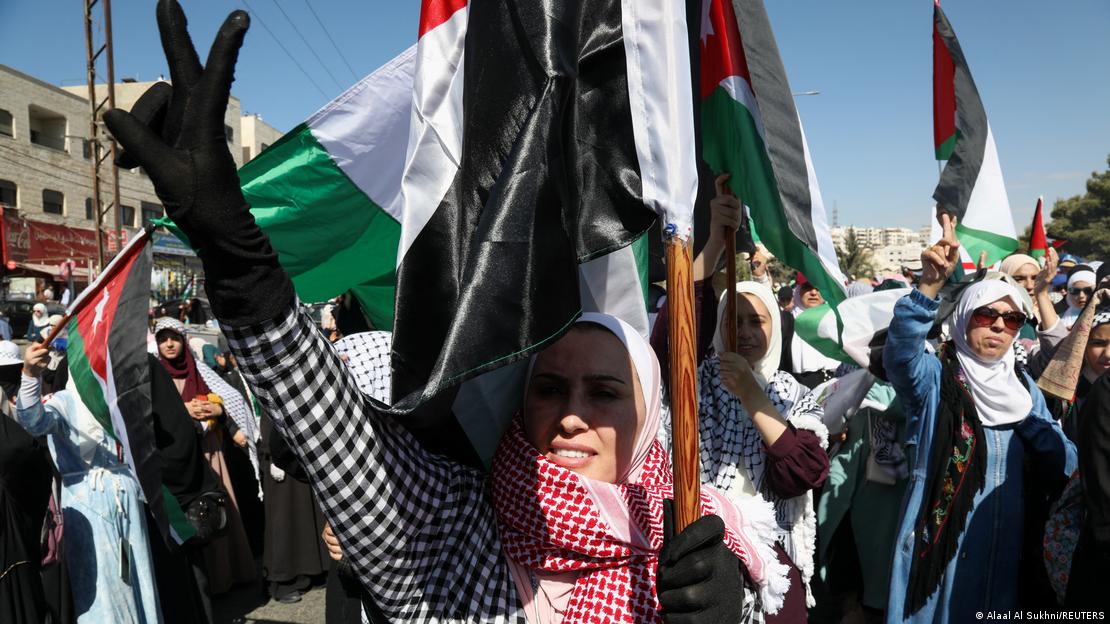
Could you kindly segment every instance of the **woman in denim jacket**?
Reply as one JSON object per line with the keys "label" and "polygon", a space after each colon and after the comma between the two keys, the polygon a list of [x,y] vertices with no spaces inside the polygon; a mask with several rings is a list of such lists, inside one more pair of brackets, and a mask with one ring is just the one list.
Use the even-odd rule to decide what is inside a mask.
{"label": "woman in denim jacket", "polygon": [[[1024,321],[1017,290],[1005,282],[987,279],[966,288],[955,308],[950,340],[934,356],[925,350],[926,336],[936,320],[939,290],[960,259],[953,218],[941,215],[945,238],[922,253],[923,271],[919,286],[897,303],[884,351],[887,373],[903,403],[907,418],[907,454],[912,470],[896,539],[887,617],[890,622],[966,622],[993,612],[1019,609],[1018,567],[1023,535],[1024,496],[1032,487],[1058,491],[1076,466],[1076,452],[1046,408],[1044,398],[1028,373],[1016,364],[1012,344]],[[1022,467],[1028,462],[1035,478],[1026,482]]]}

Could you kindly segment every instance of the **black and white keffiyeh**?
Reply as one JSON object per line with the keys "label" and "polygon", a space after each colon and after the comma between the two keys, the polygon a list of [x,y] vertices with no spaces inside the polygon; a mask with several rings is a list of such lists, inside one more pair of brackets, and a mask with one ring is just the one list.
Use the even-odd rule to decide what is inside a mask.
{"label": "black and white keffiyeh", "polygon": [[[807,587],[807,603],[814,602],[808,586],[814,571],[814,556],[816,545],[816,521],[812,490],[801,496],[785,499],[776,496],[766,485],[764,477],[767,464],[766,445],[740,400],[726,389],[720,377],[720,360],[713,351],[698,369],[699,399],[699,428],[702,483],[710,484],[727,495],[737,497],[761,495],[774,504],[779,531],[779,539],[788,555],[801,572]],[[778,370],[767,383],[765,392],[775,407],[795,428],[812,431],[820,440],[822,448],[827,448],[828,430],[822,421],[820,408],[811,392],[787,373]]]}
{"label": "black and white keffiyeh", "polygon": [[370,331],[357,333],[346,336],[334,343],[335,348],[353,376],[358,387],[365,394],[387,405],[391,402],[391,370],[390,353],[393,333],[384,331]]}

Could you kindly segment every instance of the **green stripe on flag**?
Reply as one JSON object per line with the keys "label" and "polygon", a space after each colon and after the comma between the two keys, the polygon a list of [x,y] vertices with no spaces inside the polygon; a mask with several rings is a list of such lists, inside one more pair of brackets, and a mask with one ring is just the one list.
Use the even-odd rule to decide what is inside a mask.
{"label": "green stripe on flag", "polygon": [[791,233],[775,180],[773,168],[751,112],[741,102],[735,101],[725,88],[719,87],[702,101],[703,158],[715,172],[728,172],[732,174],[729,180],[730,189],[750,208],[753,229],[758,228],[760,241],[784,263],[803,273],[819,290],[828,301],[835,303],[844,299],[844,291],[841,285],[829,275],[817,255]]}
{"label": "green stripe on flag", "polygon": [[110,412],[105,400],[102,387],[100,382],[91,368],[85,353],[84,341],[77,327],[76,315],[67,325],[68,338],[67,349],[67,359],[70,373],[81,400],[97,421],[113,439],[119,439],[111,422]]}
{"label": "green stripe on flag", "polygon": [[946,160],[950,159],[955,149],[956,144],[960,135],[958,130],[935,149],[936,160]]}
{"label": "green stripe on flag", "polygon": [[650,230],[643,234],[633,242],[631,246],[637,270],[645,307],[647,310],[649,294],[649,252],[648,233]]}
{"label": "green stripe on flag", "polygon": [[960,243],[967,251],[972,262],[978,262],[979,254],[983,251],[987,251],[987,259],[986,266],[992,265],[1016,251],[1019,242],[1015,239],[995,233],[966,227],[962,223],[958,223],[956,227],[957,237]]}
{"label": "green stripe on flag", "polygon": [[853,362],[851,357],[842,349],[839,335],[842,328],[842,323],[837,313],[834,326],[838,336],[834,338],[822,334],[821,328],[827,317],[836,313],[836,310],[826,303],[805,310],[795,318],[795,331],[805,342],[824,355],[845,362]]}
{"label": "green stripe on flag", "polygon": [[162,489],[163,506],[169,523],[170,529],[178,543],[183,543],[196,535],[196,529],[187,519],[185,513],[176,497],[163,484]]}
{"label": "green stripe on flag", "polygon": [[400,237],[400,224],[353,183],[314,136],[307,125],[301,124],[240,170],[242,188],[256,221],[270,239],[283,267],[290,275],[301,298],[309,302],[323,301],[357,286],[367,314],[376,327],[392,328],[397,245]]}

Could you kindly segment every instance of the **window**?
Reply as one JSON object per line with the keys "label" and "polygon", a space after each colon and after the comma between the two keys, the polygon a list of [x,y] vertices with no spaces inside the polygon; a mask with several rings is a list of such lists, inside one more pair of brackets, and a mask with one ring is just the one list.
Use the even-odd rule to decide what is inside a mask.
{"label": "window", "polygon": [[269,144],[265,143],[261,143],[260,146],[260,152],[263,152],[269,148]]}
{"label": "window", "polygon": [[65,151],[66,118],[61,115],[34,105],[29,106],[30,138],[32,143],[53,149]]}
{"label": "window", "polygon": [[6,207],[14,208],[18,206],[17,201],[17,186],[12,182],[8,180],[0,180],[0,204]]}
{"label": "window", "polygon": [[60,215],[64,215],[64,197],[63,193],[54,190],[44,189],[42,193],[42,201],[43,211],[47,213]]}
{"label": "window", "polygon": [[14,137],[14,128],[13,115],[8,111],[0,108],[0,135],[5,135],[10,137]]}
{"label": "window", "polygon": [[225,124],[224,126],[226,139],[229,143],[234,143],[234,132],[231,126]]}
{"label": "window", "polygon": [[150,202],[143,201],[141,204],[142,226],[144,226],[156,219],[162,217],[163,210],[161,205]]}
{"label": "window", "polygon": [[93,142],[88,139],[81,139],[82,143],[82,150],[84,159],[88,160],[92,158],[93,154]]}
{"label": "window", "polygon": [[96,213],[92,198],[85,198],[85,217],[87,220],[96,221]]}
{"label": "window", "polygon": [[120,221],[122,226],[134,227],[135,211],[134,207],[125,205],[121,205]]}
{"label": "window", "polygon": [[242,159],[244,164],[251,160],[251,148],[248,146],[242,146]]}

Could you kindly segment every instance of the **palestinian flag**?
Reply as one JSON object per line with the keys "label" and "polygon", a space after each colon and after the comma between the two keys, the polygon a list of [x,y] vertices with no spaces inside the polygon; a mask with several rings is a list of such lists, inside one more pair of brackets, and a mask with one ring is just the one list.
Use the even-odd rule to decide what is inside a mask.
{"label": "palestinian flag", "polygon": [[151,395],[146,343],[152,259],[150,229],[146,229],[124,248],[97,279],[76,298],[67,311],[68,346],[67,351],[70,374],[82,402],[107,433],[118,442],[126,464],[137,478],[145,498],[164,536],[182,543],[195,533],[178,504],[161,482],[161,461],[157,454],[151,414]]}
{"label": "palestinian flag", "polygon": [[1029,255],[1037,259],[1043,264],[1048,247],[1048,243],[1045,229],[1043,223],[1043,196],[1038,198],[1031,228],[1029,247]]}
{"label": "palestinian flag", "polygon": [[964,265],[975,265],[982,251],[987,253],[987,266],[994,264],[1017,249],[1018,242],[995,143],[983,105],[957,38],[938,1],[934,4],[934,139],[937,158],[948,159],[933,195],[938,209],[956,216],[958,220],[956,229]]}
{"label": "palestinian flag", "polygon": [[762,0],[702,0],[700,84],[702,157],[715,172],[731,172],[729,186],[749,209],[753,227],[761,241],[776,257],[804,274],[819,289],[827,301],[836,302],[845,299],[845,279],[840,270],[805,137]]}
{"label": "palestinian flag", "polygon": [[[468,5],[461,83],[461,107],[439,115],[461,125],[461,151],[454,167],[439,170],[427,189],[450,179],[444,195],[433,204],[412,202],[405,186],[405,213],[399,257],[392,355],[394,408],[409,408],[462,381],[524,357],[560,335],[581,312],[578,264],[629,246],[651,227],[658,211],[677,233],[687,233],[697,181],[692,150],[692,111],[682,85],[690,80],[684,4],[676,0],[601,3],[587,10],[575,3],[557,3],[542,12],[523,0],[472,0]],[[425,100],[443,102],[459,76],[431,78],[430,73],[445,69],[420,60],[420,81],[443,87],[445,96]],[[406,178],[423,159],[417,146],[406,168]],[[422,41],[438,33],[439,26],[427,25]]]}
{"label": "palestinian flag", "polygon": [[824,355],[848,363],[853,363],[866,368],[869,362],[870,351],[877,337],[886,331],[893,317],[894,307],[898,300],[910,292],[909,287],[879,291],[849,298],[835,305],[827,303],[807,309],[795,318],[795,332],[804,340]]}

